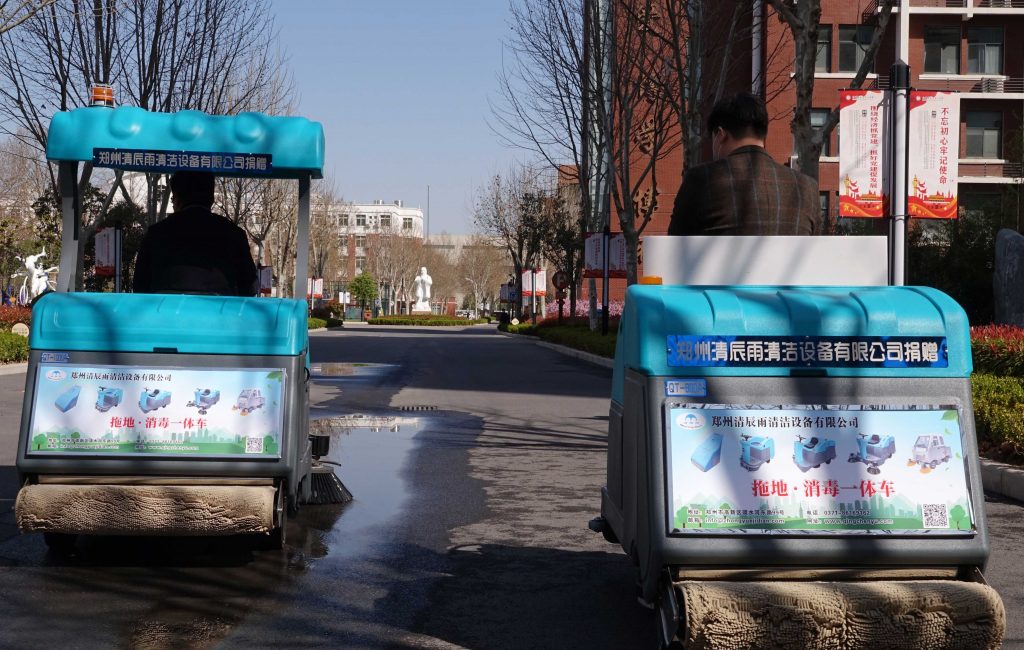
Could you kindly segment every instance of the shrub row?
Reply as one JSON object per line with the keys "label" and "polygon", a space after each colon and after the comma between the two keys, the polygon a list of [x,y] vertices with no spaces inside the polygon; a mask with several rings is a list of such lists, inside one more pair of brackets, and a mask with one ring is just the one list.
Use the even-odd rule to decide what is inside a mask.
{"label": "shrub row", "polygon": [[308,317],[308,329],[311,330],[323,328],[327,327],[327,321],[323,319],[314,317]]}
{"label": "shrub row", "polygon": [[31,309],[28,307],[14,306],[0,306],[0,330],[10,333],[12,327],[17,323],[22,323],[29,325],[31,321]]}
{"label": "shrub row", "polygon": [[971,328],[972,352],[975,371],[979,373],[1024,377],[1024,328],[1004,325],[990,325]]}
{"label": "shrub row", "polygon": [[0,333],[0,363],[10,363],[27,361],[29,348],[28,343],[28,338],[5,331]]}
{"label": "shrub row", "polygon": [[974,404],[975,423],[980,445],[983,451],[994,450],[1010,456],[1018,456],[1024,452],[1024,382],[1024,378],[1000,376],[983,373],[975,373],[972,377],[972,396]]}
{"label": "shrub row", "polygon": [[367,320],[367,324],[374,325],[422,326],[461,326],[488,323],[489,319],[472,319],[456,318],[447,316],[427,315],[420,316],[408,315],[402,315],[400,316],[383,316]]}
{"label": "shrub row", "polygon": [[610,328],[609,335],[605,336],[598,331],[591,331],[585,322],[579,323],[558,325],[551,319],[546,319],[535,325],[528,323],[522,323],[518,325],[506,324],[499,325],[499,330],[524,335],[536,336],[542,340],[613,359],[615,349],[617,328]]}

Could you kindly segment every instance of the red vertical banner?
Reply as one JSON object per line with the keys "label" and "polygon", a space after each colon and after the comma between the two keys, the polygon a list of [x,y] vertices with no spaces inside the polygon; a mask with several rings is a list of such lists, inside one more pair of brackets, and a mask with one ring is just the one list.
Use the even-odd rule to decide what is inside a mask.
{"label": "red vertical banner", "polygon": [[930,91],[911,91],[909,105],[908,178],[908,215],[919,218],[955,219],[958,213],[957,186],[959,150],[959,97],[957,93]]}
{"label": "red vertical banner", "polygon": [[889,104],[885,90],[842,90],[840,94],[840,182],[839,197],[841,217],[858,217],[879,218],[884,216],[889,202],[887,191],[888,177],[886,171],[886,145]]}

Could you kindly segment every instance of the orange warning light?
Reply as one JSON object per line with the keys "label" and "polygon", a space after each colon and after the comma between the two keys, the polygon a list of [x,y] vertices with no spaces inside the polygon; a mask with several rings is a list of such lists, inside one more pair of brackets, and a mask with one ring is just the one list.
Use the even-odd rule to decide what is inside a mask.
{"label": "orange warning light", "polygon": [[90,87],[91,102],[91,106],[115,107],[113,86],[103,84],[95,84]]}

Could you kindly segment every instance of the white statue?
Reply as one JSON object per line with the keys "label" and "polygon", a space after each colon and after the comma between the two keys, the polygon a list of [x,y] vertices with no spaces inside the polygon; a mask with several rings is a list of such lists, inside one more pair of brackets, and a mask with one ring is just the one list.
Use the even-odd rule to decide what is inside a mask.
{"label": "white statue", "polygon": [[416,302],[413,307],[413,311],[419,312],[422,311],[430,311],[430,306],[429,302],[431,294],[432,279],[428,273],[426,267],[421,267],[419,274],[414,280]]}
{"label": "white statue", "polygon": [[23,258],[17,257],[25,266],[25,271],[14,276],[20,275],[24,278],[19,297],[21,302],[27,303],[53,287],[49,274],[57,271],[59,267],[42,268],[38,261],[45,256],[45,247],[41,253],[34,255],[29,255]]}

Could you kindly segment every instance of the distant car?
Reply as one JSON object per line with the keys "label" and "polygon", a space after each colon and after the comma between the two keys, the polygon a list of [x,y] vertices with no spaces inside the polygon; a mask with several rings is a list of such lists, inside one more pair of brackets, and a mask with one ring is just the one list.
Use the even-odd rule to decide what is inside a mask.
{"label": "distant car", "polygon": [[456,310],[455,315],[459,318],[472,318],[473,314],[471,310]]}

